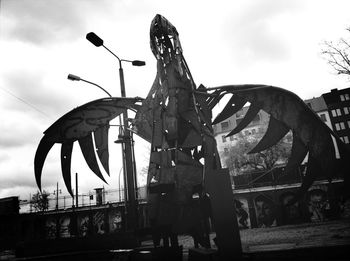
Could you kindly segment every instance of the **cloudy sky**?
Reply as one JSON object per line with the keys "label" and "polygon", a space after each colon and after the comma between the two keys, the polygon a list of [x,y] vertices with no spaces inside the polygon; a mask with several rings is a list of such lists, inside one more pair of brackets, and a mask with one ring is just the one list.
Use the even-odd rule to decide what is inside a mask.
{"label": "cloudy sky", "polygon": [[[120,96],[117,60],[102,48],[96,48],[84,38],[91,30],[104,39],[104,44],[122,58],[146,60],[146,67],[133,67],[129,64],[124,64],[127,96],[146,96],[156,74],[155,60],[149,48],[149,28],[151,20],[158,13],[166,17],[177,27],[186,59],[196,83],[211,87],[227,84],[260,83],[283,87],[296,93],[303,99],[315,97],[334,88],[344,88],[350,86],[345,78],[335,75],[320,54],[323,40],[336,40],[347,35],[345,29],[350,26],[350,1],[292,0],[179,1],[148,0],[0,0],[0,178],[0,198],[19,195],[22,200],[37,190],[34,177],[33,160],[37,146],[45,130],[58,118],[72,109],[94,99],[106,97],[101,90],[82,82],[69,82],[66,75],[72,73],[101,85],[115,96]],[[49,153],[43,171],[43,188],[52,193],[57,181],[66,195],[60,168],[60,148],[57,144]],[[79,146],[75,145],[73,154],[72,173],[79,172],[80,192],[87,192],[104,184],[89,171],[83,161]],[[104,188],[113,189],[118,187],[118,174],[121,167],[120,147],[112,143],[115,136],[111,138],[111,177],[106,178],[109,184]],[[136,145],[138,170],[147,165],[147,144],[137,138]],[[112,129],[112,136],[117,132]]]}

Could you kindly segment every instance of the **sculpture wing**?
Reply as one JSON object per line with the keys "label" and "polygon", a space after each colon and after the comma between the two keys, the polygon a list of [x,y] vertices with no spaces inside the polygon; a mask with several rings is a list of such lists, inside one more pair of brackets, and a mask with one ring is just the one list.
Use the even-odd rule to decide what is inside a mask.
{"label": "sculpture wing", "polygon": [[[262,85],[232,85],[206,89],[209,90],[215,90],[208,102],[215,105],[225,94],[231,94],[232,97],[226,106],[213,122],[215,124],[228,118],[238,111],[248,102],[251,104],[245,116],[235,129],[234,129],[226,136],[230,136],[244,129],[254,118],[261,109],[270,114],[270,121],[265,135],[250,153],[256,153],[266,149],[277,143],[291,129],[293,136],[293,141],[291,155],[285,170],[289,172],[292,168],[300,165],[308,152],[308,159],[307,170],[298,195],[299,196],[306,192],[316,178],[320,176],[327,177],[331,179],[334,174],[340,171],[344,173],[349,172],[349,166],[345,161],[350,158],[349,151],[337,136],[297,95],[289,91],[277,87]],[[332,135],[338,143],[339,148],[340,160],[336,159],[335,146],[332,139]],[[213,94],[218,98],[212,98]],[[345,174],[344,179],[347,178]]]}
{"label": "sculpture wing", "polygon": [[[37,149],[34,161],[34,167],[36,182],[41,191],[41,180],[42,170],[46,157],[48,153],[55,143],[61,143],[61,167],[64,181],[69,192],[72,196],[71,181],[71,156],[74,142],[78,141],[85,159],[91,170],[100,178],[105,181],[97,162],[96,153],[105,170],[109,175],[109,168],[108,137],[109,121],[121,114],[126,109],[132,109],[137,110],[139,107],[138,102],[143,100],[139,98],[106,98],[93,101],[76,108],[64,115],[54,123],[44,132],[44,136],[41,140]],[[94,136],[95,145],[93,141]]]}

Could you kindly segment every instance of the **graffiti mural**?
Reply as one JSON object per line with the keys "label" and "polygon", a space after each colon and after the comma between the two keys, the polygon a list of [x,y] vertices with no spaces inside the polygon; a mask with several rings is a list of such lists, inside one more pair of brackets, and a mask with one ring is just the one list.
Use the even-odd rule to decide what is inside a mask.
{"label": "graffiti mural", "polygon": [[236,214],[239,227],[240,228],[248,228],[251,226],[250,224],[249,209],[247,200],[243,198],[239,198],[234,200],[235,204]]}
{"label": "graffiti mural", "polygon": [[310,220],[313,222],[321,222],[325,220],[326,220],[326,211],[330,208],[326,193],[324,190],[320,189],[314,189],[310,191],[309,192],[308,208],[311,216],[310,215]]}
{"label": "graffiti mural", "polygon": [[276,222],[275,205],[271,200],[263,196],[258,196],[255,200],[255,207],[257,219],[258,227],[267,227],[276,226]]}
{"label": "graffiti mural", "polygon": [[104,234],[106,233],[105,218],[105,214],[102,212],[98,211],[93,214],[93,229],[95,234]]}
{"label": "graffiti mural", "polygon": [[122,228],[122,214],[120,210],[111,210],[109,214],[109,229],[110,233],[116,232],[121,230]]}
{"label": "graffiti mural", "polygon": [[56,238],[57,226],[56,228],[57,223],[55,218],[53,217],[49,218],[48,218],[45,223],[45,229],[46,233],[45,237],[48,239],[54,239]]}
{"label": "graffiti mural", "polygon": [[301,221],[301,214],[300,209],[299,202],[295,202],[294,204],[288,204],[295,196],[295,194],[293,193],[284,193],[286,194],[282,194],[280,198],[282,209],[283,220],[285,224],[295,224]]}
{"label": "graffiti mural", "polygon": [[84,237],[88,235],[89,233],[89,218],[88,214],[86,214],[78,217],[78,235],[82,237]]}
{"label": "graffiti mural", "polygon": [[70,237],[71,236],[70,231],[70,217],[67,215],[65,215],[59,218],[59,237],[64,238]]}

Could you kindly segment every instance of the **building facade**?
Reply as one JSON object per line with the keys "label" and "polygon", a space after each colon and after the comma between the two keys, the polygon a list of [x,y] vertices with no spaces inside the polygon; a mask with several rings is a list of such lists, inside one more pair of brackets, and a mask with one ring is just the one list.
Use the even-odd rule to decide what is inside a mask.
{"label": "building facade", "polygon": [[347,146],[350,146],[350,92],[350,88],[340,89],[342,90],[333,89],[329,92],[322,95],[328,108],[330,116],[330,120],[334,131]]}

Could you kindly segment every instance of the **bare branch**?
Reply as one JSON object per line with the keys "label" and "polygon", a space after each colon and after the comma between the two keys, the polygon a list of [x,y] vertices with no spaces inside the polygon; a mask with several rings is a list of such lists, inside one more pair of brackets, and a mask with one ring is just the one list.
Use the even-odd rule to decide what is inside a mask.
{"label": "bare branch", "polygon": [[[350,51],[350,41],[346,40],[342,37],[337,44],[332,43],[334,42],[329,41],[325,41],[324,43],[324,47],[325,47],[321,52],[324,56],[326,59],[328,64],[330,64],[337,73],[337,74],[346,75],[350,78],[350,61],[349,57]],[[346,30],[350,32],[350,27],[346,29]]]}

